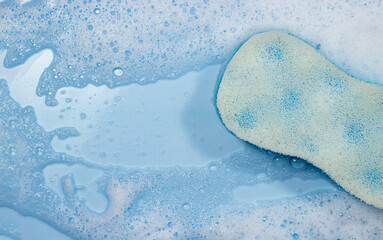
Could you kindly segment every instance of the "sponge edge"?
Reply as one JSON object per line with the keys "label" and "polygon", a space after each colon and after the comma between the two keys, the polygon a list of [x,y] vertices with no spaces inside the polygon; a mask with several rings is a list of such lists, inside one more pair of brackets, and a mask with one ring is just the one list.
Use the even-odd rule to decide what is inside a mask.
{"label": "sponge edge", "polygon": [[383,209],[383,87],[358,80],[344,73],[303,41],[291,35],[277,32],[269,32],[256,35],[247,41],[235,54],[228,64],[218,87],[216,102],[222,120],[227,128],[240,138],[260,147],[284,154],[303,158],[320,168],[347,191],[369,204]]}

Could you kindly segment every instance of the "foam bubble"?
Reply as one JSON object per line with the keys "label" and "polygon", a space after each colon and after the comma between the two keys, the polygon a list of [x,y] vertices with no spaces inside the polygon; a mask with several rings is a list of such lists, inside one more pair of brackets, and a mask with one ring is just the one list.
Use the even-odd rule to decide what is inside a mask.
{"label": "foam bubble", "polygon": [[123,75],[124,73],[124,71],[120,68],[115,68],[113,71],[114,75],[119,77]]}

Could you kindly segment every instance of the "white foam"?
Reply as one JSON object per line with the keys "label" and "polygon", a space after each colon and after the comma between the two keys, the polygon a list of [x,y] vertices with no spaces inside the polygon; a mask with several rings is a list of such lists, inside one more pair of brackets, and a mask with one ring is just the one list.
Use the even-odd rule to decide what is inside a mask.
{"label": "white foam", "polygon": [[[40,89],[42,93],[54,92],[63,86],[83,86],[87,83],[104,84],[113,86],[135,82],[144,84],[162,79],[178,77],[195,68],[199,69],[209,64],[218,63],[230,57],[234,49],[254,33],[270,30],[280,29],[294,34],[315,46],[319,44],[321,53],[332,60],[335,64],[353,75],[365,80],[383,83],[383,71],[379,63],[383,62],[382,45],[383,24],[382,7],[379,2],[347,1],[342,2],[322,1],[313,3],[289,0],[282,3],[278,0],[268,1],[248,1],[240,2],[224,1],[188,2],[187,4],[177,3],[170,4],[157,1],[149,5],[143,2],[120,1],[116,3],[92,1],[61,1],[50,2],[27,6],[8,6],[0,10],[5,17],[0,20],[0,25],[4,28],[0,42],[4,42],[3,47],[10,48],[9,65],[19,63],[32,52],[44,46],[54,46],[59,54],[52,65],[43,77]],[[115,68],[124,69],[124,75],[118,78],[112,74]],[[17,34],[14,29],[23,29],[24,33]],[[93,13],[96,8],[101,9],[99,14]],[[18,45],[10,46],[10,42],[14,42]],[[51,29],[44,33],[41,29]],[[82,75],[83,80],[78,81]],[[25,21],[30,16],[31,20]]]}
{"label": "white foam", "polygon": [[[9,208],[1,207],[0,209],[0,240],[6,240],[15,239],[13,240],[22,239],[28,240],[43,239],[71,240],[71,238],[58,231],[47,224],[35,218],[24,216],[17,212]],[[2,237],[1,235],[6,235]]]}

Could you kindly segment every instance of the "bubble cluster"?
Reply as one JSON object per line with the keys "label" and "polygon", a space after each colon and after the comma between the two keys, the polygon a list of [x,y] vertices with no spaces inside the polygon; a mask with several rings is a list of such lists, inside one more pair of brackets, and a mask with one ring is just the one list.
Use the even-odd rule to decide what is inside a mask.
{"label": "bubble cluster", "polygon": [[[50,105],[58,104],[54,98],[58,89],[69,86],[84,87],[89,84],[113,87],[135,83],[143,85],[165,78],[175,78],[191,70],[200,69],[208,65],[225,61],[242,42],[255,33],[270,29],[283,29],[299,35],[316,46],[320,45],[325,55],[331,58],[340,66],[351,73],[382,82],[383,71],[378,63],[383,57],[377,50],[362,45],[367,41],[357,40],[365,37],[364,30],[368,32],[375,31],[376,35],[369,34],[370,40],[379,44],[382,25],[380,2],[365,3],[356,1],[338,3],[323,1],[315,4],[287,1],[281,4],[276,0],[271,2],[193,1],[186,3],[175,2],[171,3],[159,2],[148,4],[144,2],[125,0],[116,2],[110,1],[33,1],[24,4],[20,1],[10,0],[0,3],[0,49],[8,49],[5,63],[5,67],[13,67],[22,63],[33,54],[48,47],[56,54],[54,60],[42,76],[37,90],[38,96],[46,96],[46,103]],[[358,58],[354,55],[347,59],[347,52],[369,56]],[[269,48],[274,54],[274,58],[278,59],[278,49]],[[360,34],[353,31],[360,25]]]}

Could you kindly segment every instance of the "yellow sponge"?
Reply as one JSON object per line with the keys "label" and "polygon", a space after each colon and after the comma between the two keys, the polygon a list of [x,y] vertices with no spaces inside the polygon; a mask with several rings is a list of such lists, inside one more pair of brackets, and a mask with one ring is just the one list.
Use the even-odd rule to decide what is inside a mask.
{"label": "yellow sponge", "polygon": [[284,154],[303,158],[320,168],[347,191],[366,202],[379,208],[383,208],[383,87],[356,79],[343,72],[306,43],[291,35],[277,32],[269,32],[256,35],[247,41],[235,54],[228,64],[220,82],[217,94],[216,103],[223,122],[230,131],[240,138],[260,147]]}

